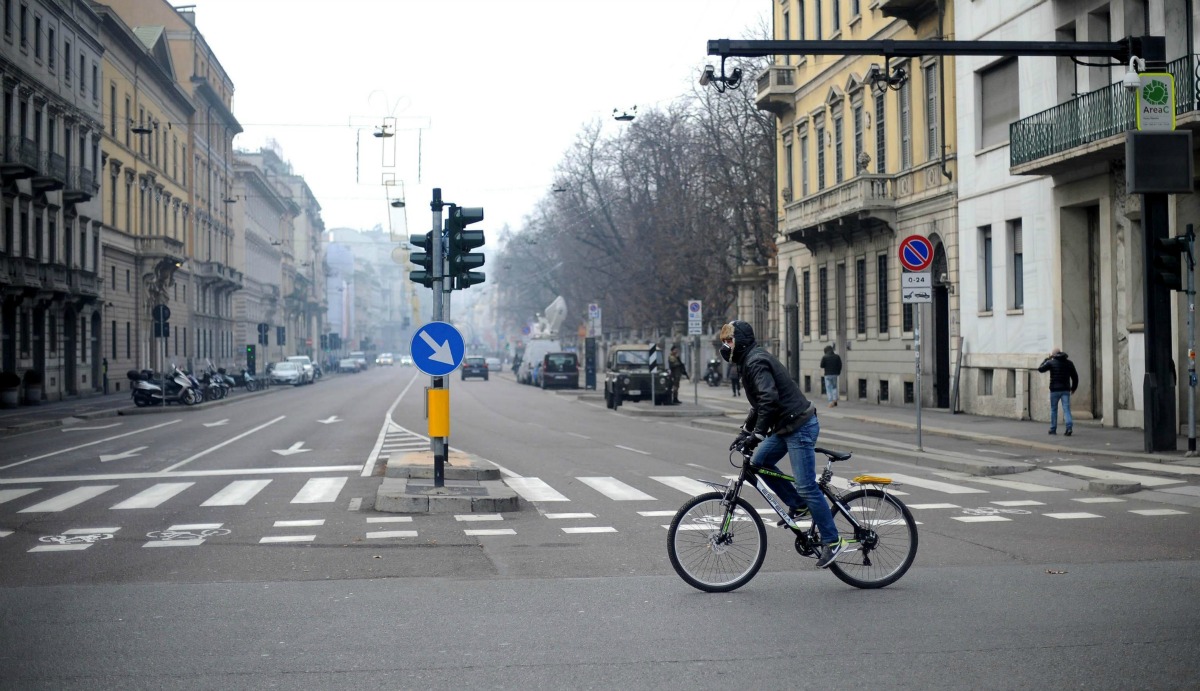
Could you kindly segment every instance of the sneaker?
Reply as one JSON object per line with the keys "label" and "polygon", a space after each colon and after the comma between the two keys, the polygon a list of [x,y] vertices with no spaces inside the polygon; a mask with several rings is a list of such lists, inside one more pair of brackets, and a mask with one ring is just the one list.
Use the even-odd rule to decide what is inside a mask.
{"label": "sneaker", "polygon": [[1049,429],[1049,435],[1057,435],[1056,430],[1051,429],[1050,431]]}
{"label": "sneaker", "polygon": [[844,539],[840,539],[836,542],[823,545],[821,555],[816,564],[818,568],[826,568],[836,560],[838,556],[842,553],[847,543]]}
{"label": "sneaker", "polygon": [[1067,428],[1065,432],[1065,436],[1072,436],[1072,430],[1071,428]]}
{"label": "sneaker", "polygon": [[[790,508],[788,514],[788,515],[794,522],[808,517],[810,514],[808,506],[800,508]],[[782,519],[777,522],[777,527],[789,527],[785,520]]]}

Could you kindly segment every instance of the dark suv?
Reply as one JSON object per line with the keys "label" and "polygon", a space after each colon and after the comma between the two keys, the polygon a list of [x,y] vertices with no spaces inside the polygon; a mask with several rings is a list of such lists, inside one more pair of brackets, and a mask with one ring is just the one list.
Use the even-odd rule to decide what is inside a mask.
{"label": "dark suv", "polygon": [[571,352],[554,352],[545,354],[538,374],[539,384],[542,389],[555,388],[568,388],[577,389],[579,385],[578,359],[576,354]]}
{"label": "dark suv", "polygon": [[[604,388],[605,401],[608,408],[615,408],[622,402],[627,400],[638,401],[649,399],[651,395],[651,377],[649,365],[649,346],[642,344],[625,344],[610,347],[607,355]],[[659,351],[656,355],[657,366],[654,378],[654,395],[656,404],[665,404],[670,397],[668,384],[669,376]]]}
{"label": "dark suv", "polygon": [[489,372],[485,357],[466,357],[461,367],[461,379],[465,380],[470,377],[479,377],[485,380],[489,380]]}

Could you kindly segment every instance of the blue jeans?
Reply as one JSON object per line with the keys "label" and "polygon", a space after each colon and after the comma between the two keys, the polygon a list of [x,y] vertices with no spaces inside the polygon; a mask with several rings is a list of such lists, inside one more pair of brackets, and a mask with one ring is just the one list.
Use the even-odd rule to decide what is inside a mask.
{"label": "blue jeans", "polygon": [[825,387],[825,391],[828,401],[831,403],[838,401],[838,379],[839,375],[824,375]]}
{"label": "blue jeans", "polygon": [[1057,426],[1057,417],[1059,402],[1062,401],[1064,423],[1068,431],[1072,430],[1073,422],[1070,405],[1071,392],[1067,391],[1051,391],[1050,396],[1051,413],[1050,416],[1050,432],[1056,432]]}
{"label": "blue jeans", "polygon": [[838,541],[838,532],[829,506],[817,485],[815,469],[816,461],[814,448],[820,429],[816,414],[808,422],[792,433],[785,435],[772,434],[760,444],[752,462],[757,466],[775,469],[785,454],[789,456],[795,481],[794,486],[781,482],[772,482],[767,478],[769,486],[779,494],[781,499],[791,507],[808,506],[824,544]]}

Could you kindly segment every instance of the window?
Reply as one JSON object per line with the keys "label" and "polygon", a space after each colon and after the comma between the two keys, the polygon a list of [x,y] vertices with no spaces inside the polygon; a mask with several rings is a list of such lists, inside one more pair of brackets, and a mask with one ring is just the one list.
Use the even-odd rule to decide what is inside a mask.
{"label": "window", "polygon": [[132,122],[131,117],[131,99],[127,94],[124,100],[124,109],[125,121],[124,125],[125,135],[125,144],[127,148],[130,144],[130,138]]}
{"label": "window", "polygon": [[880,335],[888,333],[889,328],[888,281],[888,259],[886,254],[880,254],[877,258],[877,292],[878,314],[878,331]]}
{"label": "window", "polygon": [[926,158],[931,161],[937,159],[939,155],[938,116],[937,83],[937,63],[931,63],[923,67],[926,109],[925,115],[927,131],[926,152]]}
{"label": "window", "polygon": [[801,130],[800,138],[800,147],[801,189],[801,195],[806,197],[809,193],[809,140],[807,126]]}
{"label": "window", "polygon": [[978,255],[979,268],[978,272],[980,283],[980,310],[986,312],[993,311],[992,245],[992,235],[990,226],[983,226],[978,229],[979,250]]}
{"label": "window", "polygon": [[79,67],[78,76],[80,91],[81,95],[86,93],[86,83],[85,79],[86,71],[86,56],[81,52],[79,59]]}
{"label": "window", "polygon": [[909,170],[912,166],[912,125],[911,80],[905,80],[897,93],[898,97],[898,107],[900,114],[900,170]]}
{"label": "window", "polygon": [[110,114],[110,133],[114,136],[116,135],[117,127],[116,109],[117,97],[117,92],[115,83],[110,84],[110,96],[109,100]]}
{"label": "window", "polygon": [[64,70],[64,79],[68,84],[71,79],[71,72],[72,50],[70,41],[64,41],[64,48],[63,52],[64,64],[63,66]]}
{"label": "window", "polygon": [[4,32],[5,36],[11,37],[12,33],[11,0],[3,0],[4,26]]}
{"label": "window", "polygon": [[56,53],[53,48],[56,44],[56,35],[54,27],[49,27],[47,33],[47,45],[50,47],[47,54],[47,60],[49,69],[52,71],[56,68]]}
{"label": "window", "polygon": [[125,324],[125,331],[126,359],[131,359],[131,323],[127,321]]}
{"label": "window", "polygon": [[980,369],[980,394],[986,396],[992,396],[994,393],[994,369]]}
{"label": "window", "polygon": [[875,94],[875,114],[874,118],[875,126],[875,172],[882,174],[886,172],[886,151],[885,100],[883,94]]}
{"label": "window", "polygon": [[860,4],[860,0],[850,0],[851,16],[852,18],[856,18],[861,15]]}
{"label": "window", "polygon": [[865,258],[858,258],[855,263],[856,305],[856,333],[861,334],[866,334],[866,284],[867,280],[866,271],[866,262]]}
{"label": "window", "polygon": [[111,337],[111,352],[113,357],[115,358],[117,351],[117,324],[116,320],[112,320],[111,323],[110,333]]}
{"label": "window", "polygon": [[979,147],[985,148],[1006,143],[1009,138],[1009,125],[1019,117],[1018,64],[1016,58],[1009,58],[979,72],[979,81],[981,112],[979,127]]}
{"label": "window", "polygon": [[28,46],[28,29],[27,25],[28,17],[28,9],[26,5],[22,4],[19,10],[19,28],[20,34],[19,38],[21,47],[24,48]]}
{"label": "window", "polygon": [[1010,256],[1011,273],[1010,278],[1011,293],[1010,298],[1010,308],[1015,309],[1023,309],[1024,288],[1023,283],[1023,242],[1022,223],[1021,219],[1015,219],[1007,222],[1008,229],[1008,241]]}
{"label": "window", "polygon": [[840,10],[841,0],[832,0],[831,7],[832,20],[831,25],[831,31],[836,34],[840,29],[841,22],[840,19]]}
{"label": "window", "polygon": [[889,382],[886,380],[879,380],[879,399],[881,402],[889,400]]}
{"label": "window", "polygon": [[844,177],[844,126],[843,109],[840,103],[834,111],[833,120],[834,129],[835,165],[835,183],[839,183],[843,181]]}
{"label": "window", "polygon": [[110,289],[114,291],[116,290],[116,269],[115,265],[110,265]]}
{"label": "window", "polygon": [[858,162],[860,157],[865,153],[863,146],[863,107],[860,95],[852,104],[852,120],[854,143],[854,147],[852,152],[852,160],[855,161],[855,174],[865,172],[865,167]]}
{"label": "window", "polygon": [[787,191],[785,198],[785,202],[791,200],[791,191],[793,187],[794,179],[793,148],[792,143],[789,139],[784,145],[784,152],[785,176],[784,187]]}
{"label": "window", "polygon": [[127,294],[131,292],[131,272],[128,268],[125,272],[125,276],[126,290]]}
{"label": "window", "polygon": [[914,315],[913,304],[909,303],[904,303],[902,306],[902,329],[904,332],[911,333],[914,331]]}
{"label": "window", "polygon": [[803,333],[806,337],[811,336],[811,288],[810,284],[811,272],[805,269],[802,273],[802,289],[803,311]]}
{"label": "window", "polygon": [[823,117],[817,119],[816,124],[816,146],[817,154],[816,158],[817,172],[817,191],[825,189],[825,141],[826,131],[824,125]]}
{"label": "window", "polygon": [[825,336],[828,332],[828,271],[826,267],[820,267],[818,270],[818,284],[817,288],[818,310],[818,331],[820,336]]}
{"label": "window", "polygon": [[798,26],[798,32],[797,36],[799,40],[804,40],[806,36],[805,0],[798,0],[797,6]]}
{"label": "window", "polygon": [[40,60],[42,56],[42,50],[41,33],[42,35],[41,25],[42,21],[40,16],[35,16],[34,21],[34,58]]}
{"label": "window", "polygon": [[[790,25],[790,14],[786,9],[782,14],[782,22],[781,20],[782,28],[783,40],[791,40]],[[792,56],[790,55],[784,56],[786,66],[792,64]]]}
{"label": "window", "polygon": [[815,37],[818,41],[823,38],[822,23],[822,0],[814,0],[814,15]]}

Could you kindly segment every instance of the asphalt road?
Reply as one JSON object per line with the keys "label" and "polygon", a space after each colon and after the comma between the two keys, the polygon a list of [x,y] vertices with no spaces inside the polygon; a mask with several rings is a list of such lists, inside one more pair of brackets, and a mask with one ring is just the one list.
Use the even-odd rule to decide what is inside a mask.
{"label": "asphalt road", "polygon": [[[509,377],[451,382],[452,446],[496,463],[524,497],[521,511],[494,515],[393,515],[372,510],[383,455],[425,445],[421,393],[429,378],[397,366],[229,401],[223,405],[102,419],[3,439],[0,468],[0,686],[12,688],[702,688],[749,687],[1022,688],[1049,685],[1094,688],[1191,688],[1200,676],[1200,635],[1193,603],[1200,601],[1197,509],[1145,498],[1094,495],[1077,479],[1040,468],[1013,478],[971,477],[911,463],[881,429],[828,422],[822,442],[853,441],[861,447],[837,475],[893,474],[921,525],[917,565],[899,583],[877,592],[852,589],[796,555],[783,531],[773,529],[764,572],[735,594],[709,595],[691,589],[673,573],[665,554],[666,523],[688,495],[688,479],[726,476],[728,432],[692,426],[691,420],[633,417],[570,396],[516,385]],[[1030,451],[994,448],[987,451],[1024,458]]]}

